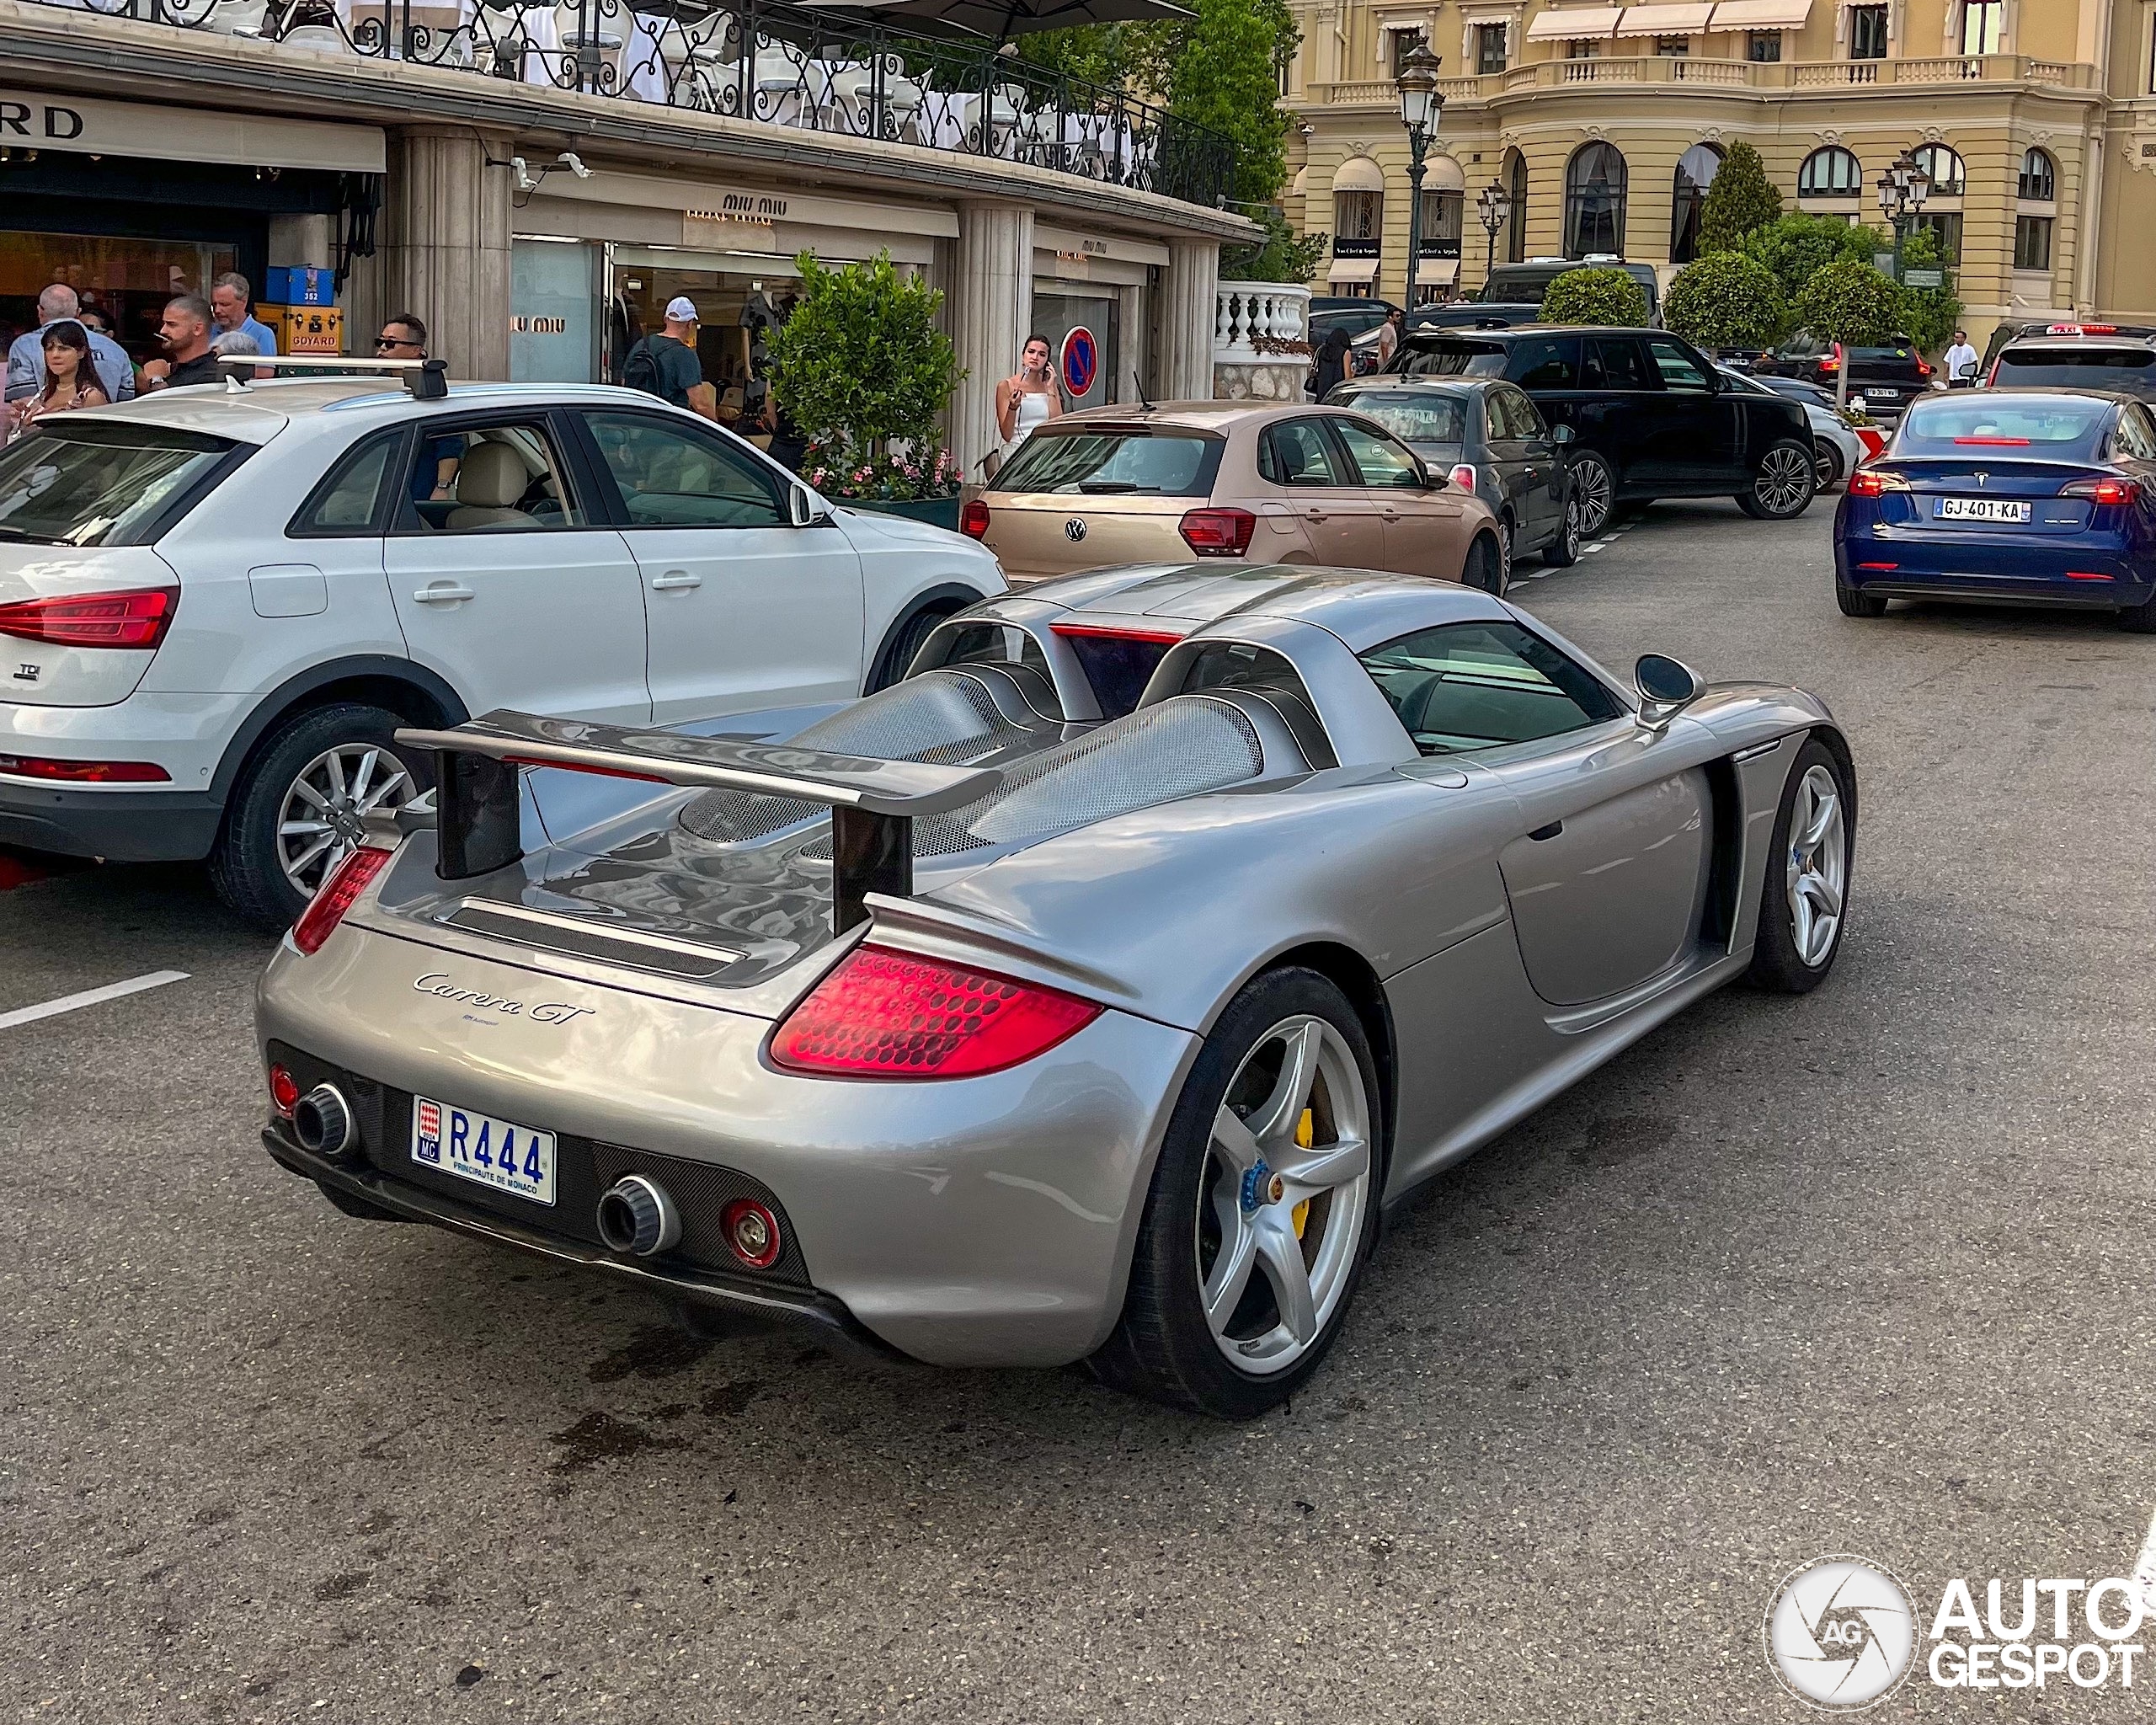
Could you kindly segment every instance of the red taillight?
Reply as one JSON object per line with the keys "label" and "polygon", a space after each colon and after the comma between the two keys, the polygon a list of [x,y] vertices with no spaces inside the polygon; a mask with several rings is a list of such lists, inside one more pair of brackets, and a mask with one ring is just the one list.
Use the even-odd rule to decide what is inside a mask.
{"label": "red taillight", "polygon": [[289,1071],[280,1064],[271,1065],[268,1076],[269,1087],[275,1113],[288,1119],[291,1117],[300,1095],[297,1083]]}
{"label": "red taillight", "polygon": [[1973,436],[1957,436],[1951,441],[1958,446],[2009,446],[2015,447],[2030,446],[2031,440],[2021,437],[1977,435]]}
{"label": "red taillight", "polygon": [[72,647],[155,649],[165,638],[176,606],[176,591],[168,587],[95,595],[33,599],[0,605],[0,633],[29,640]]}
{"label": "red taillight", "polygon": [[0,754],[0,773],[60,782],[88,783],[141,783],[168,782],[170,774],[163,767],[149,762],[77,761]]}
{"label": "red taillight", "polygon": [[334,868],[292,930],[293,943],[303,954],[312,954],[318,951],[355,901],[391,857],[392,852],[370,846],[354,849]]}
{"label": "red taillight", "polygon": [[1887,489],[1903,489],[1898,485],[1890,488],[1886,476],[1876,470],[1860,467],[1851,474],[1846,487],[1847,494],[1854,497],[1876,498],[1881,496]]}
{"label": "red taillight", "polygon": [[1859,563],[1856,566],[1860,570],[1877,572],[1890,572],[1897,569],[1899,566],[1896,562],[1870,561]]}
{"label": "red taillight", "polygon": [[1463,463],[1454,466],[1450,470],[1448,478],[1450,483],[1470,494],[1475,493],[1476,483],[1476,470],[1473,466]]}
{"label": "red taillight", "polygon": [[1919,355],[1914,361],[1920,377],[1932,377],[1934,368],[1925,360]]}
{"label": "red taillight", "polygon": [[1193,553],[1199,556],[1241,556],[1247,551],[1255,529],[1256,517],[1251,511],[1235,508],[1210,508],[1189,510],[1181,518],[1180,532]]}
{"label": "red taillight", "polygon": [[728,1204],[722,1211],[722,1232],[730,1249],[745,1265],[756,1269],[766,1269],[777,1260],[783,1245],[776,1217],[766,1205],[751,1199],[736,1199]]}
{"label": "red taillight", "polygon": [[841,961],[783,1020],[771,1039],[770,1057],[781,1068],[808,1074],[922,1079],[971,1076],[1001,1071],[1044,1053],[1090,1023],[1103,1010],[1098,1005],[1047,988],[866,944]]}
{"label": "red taillight", "polygon": [[1819,369],[1823,372],[1832,373],[1838,370],[1842,361],[1843,350],[1840,343],[1835,343],[1830,355],[1822,358],[1819,362]]}
{"label": "red taillight", "polygon": [[2064,486],[2059,495],[2089,499],[2097,506],[2132,506],[2140,501],[2143,491],[2138,483],[2132,479],[2107,478],[2075,481]]}
{"label": "red taillight", "polygon": [[2066,572],[2067,579],[2088,581],[2109,581],[2115,579],[2112,575],[2100,572],[2069,570]]}
{"label": "red taillight", "polygon": [[976,499],[964,503],[960,512],[959,526],[963,533],[977,540],[984,537],[990,524],[990,509],[985,502]]}

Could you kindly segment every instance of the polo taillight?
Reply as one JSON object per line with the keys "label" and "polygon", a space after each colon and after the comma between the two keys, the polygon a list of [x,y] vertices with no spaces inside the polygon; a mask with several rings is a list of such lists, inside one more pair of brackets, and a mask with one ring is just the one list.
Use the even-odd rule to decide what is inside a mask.
{"label": "polo taillight", "polygon": [[990,517],[989,507],[985,502],[976,499],[966,502],[962,508],[959,519],[960,530],[966,536],[978,540],[983,538],[989,526]]}
{"label": "polo taillight", "polygon": [[1476,470],[1472,465],[1464,463],[1453,466],[1448,476],[1449,483],[1472,494],[1476,489]]}
{"label": "polo taillight", "polygon": [[300,953],[310,955],[317,952],[392,856],[392,852],[371,846],[355,847],[333,869],[293,928],[292,938]]}
{"label": "polo taillight", "polygon": [[0,633],[28,640],[67,647],[155,649],[163,640],[176,608],[177,592],[172,588],[154,588],[92,595],[45,597],[0,604]]}
{"label": "polo taillight", "polygon": [[1241,556],[1247,551],[1254,531],[1257,517],[1250,511],[1236,508],[1207,508],[1187,510],[1180,521],[1180,532],[1193,552],[1198,556]]}
{"label": "polo taillight", "polygon": [[1099,1005],[1043,986],[872,945],[863,945],[841,960],[781,1023],[770,1041],[770,1060],[782,1069],[814,1076],[910,1079],[958,1078],[1001,1071],[1043,1054],[1091,1023],[1103,1010]]}

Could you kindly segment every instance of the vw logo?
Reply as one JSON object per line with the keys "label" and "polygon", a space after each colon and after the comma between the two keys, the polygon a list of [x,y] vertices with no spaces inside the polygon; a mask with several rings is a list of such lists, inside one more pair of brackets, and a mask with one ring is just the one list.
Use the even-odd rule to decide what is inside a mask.
{"label": "vw logo", "polygon": [[1082,519],[1073,517],[1066,520],[1064,528],[1067,539],[1074,542],[1081,542],[1086,537],[1087,531],[1086,524]]}

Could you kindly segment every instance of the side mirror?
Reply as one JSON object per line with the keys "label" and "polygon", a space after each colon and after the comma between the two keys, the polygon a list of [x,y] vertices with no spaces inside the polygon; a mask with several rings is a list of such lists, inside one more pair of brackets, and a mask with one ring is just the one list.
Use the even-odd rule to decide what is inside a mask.
{"label": "side mirror", "polygon": [[1549,435],[1551,442],[1559,446],[1567,446],[1576,441],[1576,433],[1573,427],[1566,424],[1559,424],[1551,428]]}
{"label": "side mirror", "polygon": [[1665,655],[1651,654],[1641,656],[1636,664],[1635,678],[1641,698],[1640,723],[1654,732],[1664,729],[1682,709],[1698,698],[1705,687],[1700,679],[1689,666]]}
{"label": "side mirror", "polygon": [[1422,489],[1427,491],[1442,490],[1449,488],[1449,477],[1418,459],[1417,466]]}
{"label": "side mirror", "polygon": [[788,488],[790,524],[796,527],[806,527],[815,524],[821,517],[814,494],[805,487],[798,484]]}

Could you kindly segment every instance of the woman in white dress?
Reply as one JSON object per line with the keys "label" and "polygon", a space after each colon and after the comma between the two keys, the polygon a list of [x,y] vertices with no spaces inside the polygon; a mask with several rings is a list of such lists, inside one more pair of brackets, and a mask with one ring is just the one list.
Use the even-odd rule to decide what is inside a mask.
{"label": "woman in white dress", "polygon": [[1063,404],[1051,366],[1051,347],[1046,337],[1036,334],[1024,343],[1019,371],[1000,384],[996,398],[1001,458],[1006,461],[1026,436],[1047,420],[1062,415]]}

